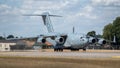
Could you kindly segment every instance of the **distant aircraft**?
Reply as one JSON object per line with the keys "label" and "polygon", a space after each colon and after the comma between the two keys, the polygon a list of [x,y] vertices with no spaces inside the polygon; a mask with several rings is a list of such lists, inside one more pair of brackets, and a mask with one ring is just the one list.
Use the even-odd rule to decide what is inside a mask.
{"label": "distant aircraft", "polygon": [[[46,34],[41,34],[37,37],[35,37],[38,43],[39,42],[45,43],[45,42],[50,40],[54,42],[50,42],[54,45],[54,51],[63,51],[63,49],[70,49],[72,51],[79,51],[79,49],[84,49],[82,50],[86,51],[86,47],[87,47],[89,43],[93,43],[97,42],[95,38],[93,37],[87,36],[80,34],[73,33],[75,32],[73,31],[74,32],[70,34],[64,33],[60,33],[54,32],[54,31],[50,18],[51,16],[54,17],[60,17],[62,16],[54,15],[50,15],[48,12],[46,12],[40,15],[41,14],[32,14],[34,15],[30,14],[24,15],[25,16],[42,16],[43,22],[46,27],[47,27],[48,33]],[[106,44],[102,42],[104,42],[104,40],[99,40],[101,41],[97,41],[100,42],[102,44]],[[29,37],[28,39],[30,39]],[[74,31],[74,28],[73,29]]]}

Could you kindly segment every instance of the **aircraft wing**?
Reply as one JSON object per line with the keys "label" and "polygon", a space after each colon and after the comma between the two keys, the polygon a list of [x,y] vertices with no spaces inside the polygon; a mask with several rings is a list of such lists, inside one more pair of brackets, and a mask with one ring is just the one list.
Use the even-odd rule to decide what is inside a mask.
{"label": "aircraft wing", "polygon": [[[56,40],[56,38],[60,38],[58,39],[63,38],[65,42],[66,38],[67,38],[67,34],[54,33],[48,33],[44,34],[40,34],[39,36],[33,37],[20,38],[16,38],[6,39],[9,40],[20,40],[33,41],[41,42],[43,41],[39,41],[43,39],[51,38],[52,40]],[[37,39],[41,39],[39,40]]]}
{"label": "aircraft wing", "polygon": [[60,44],[58,43],[63,44],[64,44],[67,38],[67,34],[54,33],[49,33],[45,34],[41,34],[38,39],[37,42],[41,42],[44,43],[49,40],[46,39],[50,39],[53,40],[57,43]]}
{"label": "aircraft wing", "polygon": [[51,33],[41,34],[40,37],[48,38],[57,37],[62,37],[67,36],[67,34],[57,33],[53,32],[55,33]]}
{"label": "aircraft wing", "polygon": [[24,38],[16,38],[6,39],[9,40],[22,40],[33,41],[37,41],[38,37],[28,37]]}

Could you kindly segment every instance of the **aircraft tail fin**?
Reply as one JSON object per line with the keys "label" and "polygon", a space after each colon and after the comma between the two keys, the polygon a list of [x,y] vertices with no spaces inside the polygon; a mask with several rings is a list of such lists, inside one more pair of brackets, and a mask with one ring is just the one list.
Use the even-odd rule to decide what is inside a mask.
{"label": "aircraft tail fin", "polygon": [[46,12],[42,14],[38,14],[30,15],[32,14],[28,15],[23,15],[26,16],[42,16],[42,17],[44,24],[47,28],[48,32],[54,32],[54,31],[50,18],[51,16],[54,17],[62,17],[58,15],[50,15],[48,12]]}

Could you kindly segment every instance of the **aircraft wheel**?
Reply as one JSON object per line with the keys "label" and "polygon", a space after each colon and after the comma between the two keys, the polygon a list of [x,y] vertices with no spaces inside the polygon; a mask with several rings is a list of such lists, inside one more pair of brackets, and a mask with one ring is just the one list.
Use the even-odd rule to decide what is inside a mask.
{"label": "aircraft wheel", "polygon": [[76,51],[79,51],[79,49],[76,49]]}
{"label": "aircraft wheel", "polygon": [[73,49],[70,50],[73,51]]}
{"label": "aircraft wheel", "polygon": [[57,47],[56,49],[55,47],[54,51],[58,51]]}
{"label": "aircraft wheel", "polygon": [[61,47],[60,51],[63,52],[63,49]]}
{"label": "aircraft wheel", "polygon": [[83,48],[83,51],[86,51],[86,48]]}
{"label": "aircraft wheel", "polygon": [[71,49],[71,51],[75,51],[75,49]]}
{"label": "aircraft wheel", "polygon": [[62,51],[63,53],[63,48]]}
{"label": "aircraft wheel", "polygon": [[71,47],[71,51],[79,51],[79,49],[72,49]]}
{"label": "aircraft wheel", "polygon": [[61,48],[57,48],[55,49],[54,50],[54,51],[59,52],[63,52],[63,49]]}
{"label": "aircraft wheel", "polygon": [[54,49],[54,53],[56,50],[57,49]]}

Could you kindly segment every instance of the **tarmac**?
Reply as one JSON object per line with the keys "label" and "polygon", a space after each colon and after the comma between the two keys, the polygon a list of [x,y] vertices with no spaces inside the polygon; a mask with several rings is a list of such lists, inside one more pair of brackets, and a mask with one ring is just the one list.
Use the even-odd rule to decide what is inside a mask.
{"label": "tarmac", "polygon": [[21,57],[62,57],[66,58],[70,57],[75,58],[116,58],[120,59],[120,50],[93,50],[81,51],[83,50],[78,51],[74,51],[72,52],[68,50],[64,50],[64,52],[54,52],[53,49],[46,49],[42,50],[30,50],[16,51],[4,52],[0,52],[0,56],[14,56],[18,57],[16,56]]}

